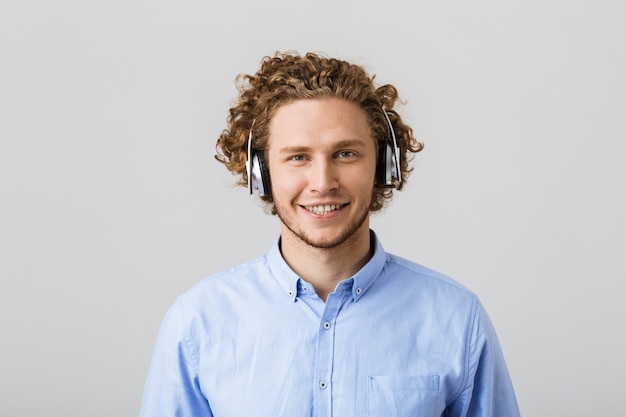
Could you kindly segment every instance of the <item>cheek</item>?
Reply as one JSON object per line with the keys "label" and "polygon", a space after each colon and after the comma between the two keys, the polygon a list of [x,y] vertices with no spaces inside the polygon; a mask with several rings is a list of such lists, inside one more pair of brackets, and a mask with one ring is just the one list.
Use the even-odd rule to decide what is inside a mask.
{"label": "cheek", "polygon": [[272,193],[274,200],[279,200],[290,199],[299,193],[304,188],[303,181],[299,176],[276,169],[277,170],[271,171],[270,178],[272,190]]}
{"label": "cheek", "polygon": [[[355,189],[362,190],[362,193],[366,194],[370,194],[373,192],[375,181],[375,177],[374,170],[365,169],[361,169],[351,175],[351,183]],[[364,174],[368,172],[372,174]]]}

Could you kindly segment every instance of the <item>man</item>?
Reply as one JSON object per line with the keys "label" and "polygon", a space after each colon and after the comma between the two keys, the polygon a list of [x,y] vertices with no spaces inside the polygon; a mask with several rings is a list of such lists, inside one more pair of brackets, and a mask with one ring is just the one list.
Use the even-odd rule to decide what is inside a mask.
{"label": "man", "polygon": [[393,109],[399,95],[392,85],[374,87],[373,79],[358,65],[310,53],[305,55],[279,53],[264,59],[258,73],[241,77],[239,101],[230,111],[228,125],[217,142],[217,159],[241,177],[241,184],[257,189],[270,209],[281,220],[281,235],[265,256],[206,279],[179,297],[162,322],[145,388],[141,416],[291,417],[310,416],[470,416],[513,417],[519,415],[516,399],[494,329],[476,296],[453,280],[424,267],[385,252],[369,224],[370,213],[381,209],[392,195],[393,188],[400,189],[408,178],[410,156],[423,148]]}

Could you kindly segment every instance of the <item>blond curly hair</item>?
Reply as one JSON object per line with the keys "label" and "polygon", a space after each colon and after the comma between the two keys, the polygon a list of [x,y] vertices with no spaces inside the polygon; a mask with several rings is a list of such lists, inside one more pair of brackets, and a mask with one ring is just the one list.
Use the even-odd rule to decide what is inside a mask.
{"label": "blond curly hair", "polygon": [[[259,70],[254,75],[240,74],[236,79],[239,95],[237,102],[229,111],[227,126],[217,141],[215,158],[222,163],[235,175],[240,176],[239,185],[247,185],[248,178],[246,170],[248,134],[254,121],[254,149],[266,153],[268,141],[270,120],[280,106],[298,100],[337,97],[356,103],[361,107],[367,116],[373,137],[377,139],[376,148],[390,136],[389,126],[384,115],[385,109],[392,124],[401,156],[401,180],[391,187],[375,183],[370,208],[372,212],[380,210],[393,195],[393,188],[401,190],[413,168],[408,167],[413,154],[423,150],[423,144],[414,138],[412,129],[404,123],[394,108],[399,96],[396,88],[390,84],[379,86],[374,85],[374,76],[370,76],[362,66],[310,52],[305,54],[276,52],[273,57],[264,56]],[[274,214],[272,195],[265,195],[262,200],[271,205]]]}

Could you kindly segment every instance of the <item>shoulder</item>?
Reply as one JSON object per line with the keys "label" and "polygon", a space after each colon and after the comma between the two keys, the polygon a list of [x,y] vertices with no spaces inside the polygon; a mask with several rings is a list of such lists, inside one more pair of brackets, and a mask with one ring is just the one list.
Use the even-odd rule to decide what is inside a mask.
{"label": "shoulder", "polygon": [[202,339],[204,333],[210,328],[219,327],[241,313],[265,291],[270,291],[276,285],[268,272],[267,258],[263,256],[250,261],[206,277],[176,297],[174,301],[166,311],[162,326],[162,332],[172,334],[182,334],[185,339],[190,340]]}
{"label": "shoulder", "polygon": [[385,265],[381,274],[374,285],[382,292],[406,305],[408,309],[414,309],[431,311],[440,314],[459,314],[469,317],[475,314],[479,301],[476,294],[458,281],[443,273],[420,264],[392,254],[387,253]]}
{"label": "shoulder", "polygon": [[275,281],[269,272],[266,256],[262,256],[253,260],[219,272],[204,278],[178,296],[168,310],[170,315],[178,316],[181,324],[188,324],[198,319],[204,323],[210,316],[215,319],[232,314],[243,307],[245,303],[249,303],[260,295],[276,286]]}
{"label": "shoulder", "polygon": [[458,281],[445,274],[415,262],[387,252],[386,266],[389,270],[390,274],[394,276],[400,276],[417,285],[428,286],[432,286],[438,288],[445,288],[470,297],[477,297],[472,291]]}
{"label": "shoulder", "polygon": [[253,287],[258,287],[267,278],[269,269],[266,256],[262,256],[253,260],[219,272],[204,278],[196,284],[178,296],[178,303],[188,304],[205,303],[207,298],[222,297],[226,296],[230,293],[236,293],[249,290]]}

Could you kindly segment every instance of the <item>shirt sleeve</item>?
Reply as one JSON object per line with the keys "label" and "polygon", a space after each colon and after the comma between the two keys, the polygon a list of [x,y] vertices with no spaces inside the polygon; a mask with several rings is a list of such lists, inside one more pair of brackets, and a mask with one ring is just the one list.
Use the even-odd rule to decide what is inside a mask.
{"label": "shirt sleeve", "polygon": [[209,405],[200,388],[198,374],[198,361],[197,350],[189,335],[188,325],[182,319],[179,301],[167,311],[158,334],[143,394],[140,412],[140,417],[180,417],[213,416]]}
{"label": "shirt sleeve", "polygon": [[448,407],[444,416],[449,417],[519,417],[520,413],[511,380],[495,330],[488,316],[481,303],[476,301],[475,315],[469,337],[467,348],[467,376],[466,383],[457,397]]}

